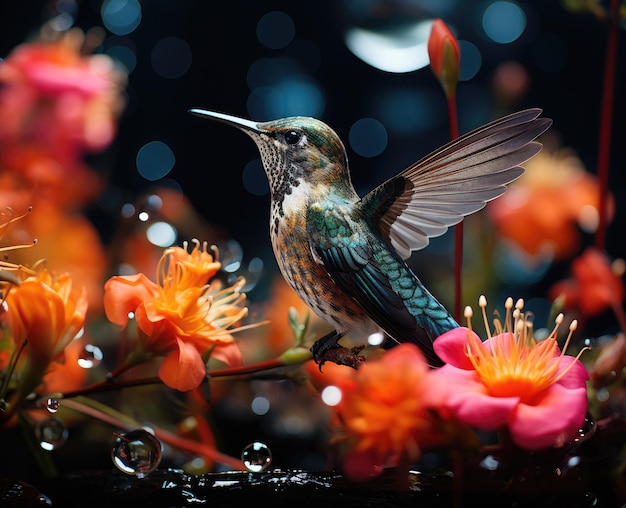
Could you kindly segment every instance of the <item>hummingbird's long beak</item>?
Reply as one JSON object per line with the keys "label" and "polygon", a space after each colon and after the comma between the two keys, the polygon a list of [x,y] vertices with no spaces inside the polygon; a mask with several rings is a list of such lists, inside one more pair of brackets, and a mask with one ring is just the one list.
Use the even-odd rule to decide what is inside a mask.
{"label": "hummingbird's long beak", "polygon": [[244,130],[256,132],[261,132],[258,127],[258,123],[256,122],[233,116],[201,109],[190,109],[188,113],[203,117],[208,117],[212,119],[217,120],[230,125],[238,127]]}

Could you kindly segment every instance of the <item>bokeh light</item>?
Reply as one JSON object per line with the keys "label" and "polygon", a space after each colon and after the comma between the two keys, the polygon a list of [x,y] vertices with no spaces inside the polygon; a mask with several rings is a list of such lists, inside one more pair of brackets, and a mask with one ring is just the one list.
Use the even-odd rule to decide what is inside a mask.
{"label": "bokeh light", "polygon": [[482,25],[486,35],[495,42],[503,44],[511,43],[520,37],[526,27],[526,16],[524,12],[516,3],[508,1],[496,1],[489,5],[485,10],[482,19]]}
{"label": "bokeh light", "polygon": [[400,25],[384,31],[374,31],[357,27],[352,27],[347,30],[344,37],[345,44],[353,54],[369,65],[384,71],[396,73],[406,73],[425,67],[429,64],[427,44],[433,20],[429,19],[409,25]]}
{"label": "bokeh light", "polygon": [[326,405],[330,406],[334,406],[340,403],[342,398],[342,393],[341,389],[333,385],[329,385],[322,390],[321,395],[322,400]]}
{"label": "bokeh light", "polygon": [[257,158],[247,163],[243,170],[242,177],[243,184],[247,191],[256,196],[266,196],[269,192],[269,186],[260,158]]}
{"label": "bokeh light", "polygon": [[349,132],[349,140],[352,150],[363,157],[374,157],[382,153],[386,149],[388,140],[387,132],[383,124],[378,120],[371,118],[362,118],[353,124]]}
{"label": "bokeh light", "polygon": [[149,241],[156,246],[164,248],[172,246],[177,241],[177,231],[171,224],[161,221],[152,223],[147,229],[146,236]]}
{"label": "bokeh light", "polygon": [[283,11],[271,11],[262,16],[257,25],[257,38],[261,44],[271,49],[281,49],[289,45],[292,41],[296,32],[294,23],[291,17]]}
{"label": "bokeh light", "polygon": [[290,116],[307,116],[318,117],[322,115],[325,101],[322,93],[317,84],[303,76],[296,76],[292,78],[277,82],[272,86],[263,86],[254,89],[248,97],[247,109],[251,117],[261,120],[267,120]]}
{"label": "bokeh light", "polygon": [[440,100],[440,95],[438,90],[409,87],[389,89],[382,93],[375,102],[376,115],[391,133],[408,136],[427,130],[439,124],[445,116],[444,106]]}
{"label": "bokeh light", "polygon": [[181,78],[190,68],[192,61],[192,53],[189,44],[184,40],[178,37],[172,36],[161,39],[153,48],[151,54],[151,64],[156,73],[162,77],[169,79]]}
{"label": "bokeh light", "polygon": [[101,15],[103,23],[108,30],[114,34],[119,35],[126,35],[134,31],[139,25],[142,19],[142,11],[141,6],[138,0],[105,0],[102,5],[101,10]]}
{"label": "bokeh light", "polygon": [[482,57],[480,51],[477,46],[470,42],[463,40],[459,40],[460,53],[461,57],[460,62],[460,72],[459,81],[468,81],[474,77],[480,70],[482,63]]}
{"label": "bokeh light", "polygon": [[155,181],[167,175],[175,165],[175,157],[169,146],[163,142],[159,141],[153,141],[144,145],[138,152],[136,158],[136,164],[137,170],[142,177],[150,181]]}

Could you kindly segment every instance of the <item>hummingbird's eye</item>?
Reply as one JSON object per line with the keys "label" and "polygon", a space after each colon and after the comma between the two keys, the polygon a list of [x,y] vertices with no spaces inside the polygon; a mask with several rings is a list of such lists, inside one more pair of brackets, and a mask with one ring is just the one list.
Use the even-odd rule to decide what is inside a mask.
{"label": "hummingbird's eye", "polygon": [[295,145],[299,143],[302,138],[302,133],[298,131],[294,130],[290,130],[285,133],[284,137],[287,144],[291,145]]}

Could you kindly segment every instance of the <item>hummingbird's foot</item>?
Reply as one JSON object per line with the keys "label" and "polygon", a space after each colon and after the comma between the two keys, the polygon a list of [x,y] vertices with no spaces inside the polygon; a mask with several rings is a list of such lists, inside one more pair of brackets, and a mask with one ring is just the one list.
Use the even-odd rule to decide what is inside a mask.
{"label": "hummingbird's foot", "polygon": [[341,346],[327,350],[323,357],[318,362],[320,372],[324,363],[328,361],[332,362],[338,365],[345,365],[357,370],[365,361],[365,357],[359,354],[363,350],[365,346],[361,345],[356,347],[348,348]]}
{"label": "hummingbird's foot", "polygon": [[337,343],[345,334],[334,331],[317,340],[311,348],[315,362],[319,365],[320,372],[324,363],[328,361],[341,365],[346,365],[356,369],[364,362],[364,357],[358,355],[365,346],[359,346],[351,348],[343,347]]}

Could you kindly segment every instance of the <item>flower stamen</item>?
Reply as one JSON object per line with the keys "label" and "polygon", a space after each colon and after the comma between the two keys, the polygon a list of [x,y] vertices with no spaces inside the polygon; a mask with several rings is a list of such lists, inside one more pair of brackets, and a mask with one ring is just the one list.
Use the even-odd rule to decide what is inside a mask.
{"label": "flower stamen", "polygon": [[[505,303],[504,327],[499,319],[493,320],[497,335],[489,338],[488,344],[483,344],[471,330],[471,319],[473,312],[470,307],[466,307],[464,315],[468,322],[468,339],[465,352],[475,370],[491,395],[498,397],[519,397],[522,401],[532,404],[543,391],[561,379],[573,366],[587,348],[582,349],[568,367],[559,370],[559,362],[555,360],[563,357],[572,335],[577,326],[576,320],[571,323],[568,337],[562,351],[558,354],[557,333],[564,316],[560,313],[555,320],[555,326],[548,338],[540,342],[536,341],[533,335],[533,327],[528,314],[523,312],[524,302],[521,298],[513,306],[513,299],[509,297]],[[486,300],[482,295],[479,301],[485,323],[487,319],[485,310]]]}

